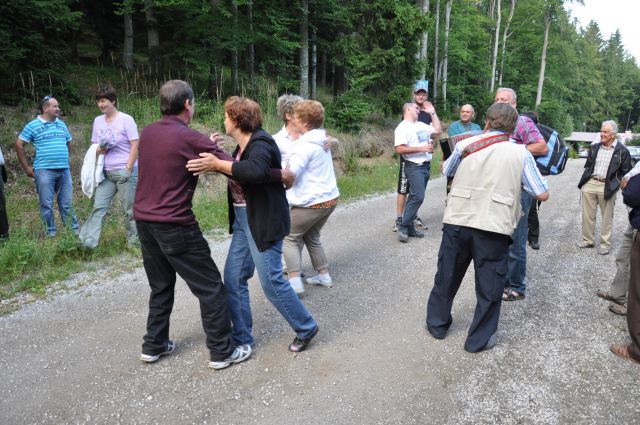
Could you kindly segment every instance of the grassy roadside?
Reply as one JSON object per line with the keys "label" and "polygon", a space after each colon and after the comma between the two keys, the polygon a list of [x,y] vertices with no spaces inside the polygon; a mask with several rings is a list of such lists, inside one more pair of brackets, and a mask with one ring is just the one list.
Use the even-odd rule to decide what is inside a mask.
{"label": "grassy roadside", "polygon": [[[0,268],[3,272],[0,277],[0,300],[11,298],[20,292],[27,291],[37,296],[43,295],[50,284],[64,279],[73,274],[85,270],[88,262],[101,261],[124,254],[133,261],[140,261],[139,251],[126,251],[126,234],[121,222],[118,205],[112,206],[105,223],[102,241],[98,248],[92,251],[80,247],[75,236],[70,232],[65,230],[55,238],[43,238],[37,213],[37,202],[33,194],[34,199],[25,202],[18,208],[30,214],[38,226],[12,226],[10,239],[0,246]],[[360,165],[357,173],[339,175],[338,182],[342,202],[349,202],[371,194],[392,192],[396,186],[398,167],[397,159],[389,157],[379,157],[373,163]],[[194,200],[194,210],[201,226],[205,232],[225,235],[227,227],[227,204],[223,178],[216,176],[209,176],[201,181]],[[80,220],[87,217],[91,206],[88,200],[75,200]],[[435,175],[438,161],[434,159],[433,166]],[[15,199],[10,192],[9,205]]]}

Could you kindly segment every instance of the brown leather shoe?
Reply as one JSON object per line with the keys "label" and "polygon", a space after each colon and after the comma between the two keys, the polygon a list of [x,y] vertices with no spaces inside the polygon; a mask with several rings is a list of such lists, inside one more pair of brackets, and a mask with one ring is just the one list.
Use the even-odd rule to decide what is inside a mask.
{"label": "brown leather shoe", "polygon": [[610,296],[610,295],[607,291],[599,290],[601,289],[597,290],[596,295],[599,297],[612,302],[616,304],[621,304]]}
{"label": "brown leather shoe", "polygon": [[627,307],[624,303],[622,305],[614,303],[609,305],[609,310],[613,313],[622,316],[627,316]]}
{"label": "brown leather shoe", "polygon": [[617,356],[626,360],[628,360],[640,365],[640,361],[637,360],[630,356],[629,351],[629,345],[614,344],[610,346],[610,351]]}

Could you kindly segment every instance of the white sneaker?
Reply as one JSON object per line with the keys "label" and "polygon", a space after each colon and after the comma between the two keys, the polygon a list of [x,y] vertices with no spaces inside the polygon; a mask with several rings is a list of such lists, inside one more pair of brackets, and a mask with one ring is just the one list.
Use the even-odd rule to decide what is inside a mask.
{"label": "white sneaker", "polygon": [[246,360],[251,356],[252,350],[250,345],[246,344],[244,345],[237,346],[231,355],[225,359],[221,361],[209,361],[208,367],[214,369],[218,370],[223,369],[228,367],[232,364],[240,363]]}
{"label": "white sneaker", "polygon": [[325,287],[329,288],[332,287],[332,280],[329,274],[327,273],[325,274],[317,274],[308,278],[306,278],[306,282],[309,284],[319,285]]}
{"label": "white sneaker", "polygon": [[175,350],[176,345],[174,341],[168,341],[166,350],[164,352],[154,355],[142,353],[140,356],[140,360],[147,363],[153,363],[159,360],[160,357],[166,355],[172,354]]}
{"label": "white sneaker", "polygon": [[304,293],[305,292],[304,285],[301,278],[299,277],[295,277],[297,278],[291,278],[290,277],[289,282],[295,293],[299,295]]}

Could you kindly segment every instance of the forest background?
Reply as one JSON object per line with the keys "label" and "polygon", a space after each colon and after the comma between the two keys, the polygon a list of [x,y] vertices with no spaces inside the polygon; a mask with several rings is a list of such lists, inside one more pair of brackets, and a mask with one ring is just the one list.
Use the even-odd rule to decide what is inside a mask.
{"label": "forest background", "polygon": [[[1,0],[0,5],[0,143],[8,164],[10,179],[7,189],[12,237],[0,247],[0,299],[23,289],[42,290],[41,284],[81,268],[86,258],[107,257],[123,250],[124,238],[114,207],[100,248],[90,254],[78,248],[72,235],[53,241],[43,240],[33,183],[21,173],[13,147],[18,132],[35,113],[35,106],[43,96],[53,94],[58,99],[74,136],[75,149],[71,167],[76,172],[90,138],[90,125],[98,112],[92,96],[97,84],[110,82],[119,90],[119,109],[132,115],[141,127],[158,118],[157,90],[170,77],[190,81],[197,96],[196,128],[206,131],[223,128],[221,103],[230,95],[246,95],[259,101],[265,113],[265,129],[274,132],[280,125],[275,115],[275,99],[286,91],[322,101],[327,111],[326,127],[343,141],[339,155],[341,162],[341,191],[356,196],[367,191],[390,190],[395,182],[395,168],[387,162],[364,163],[361,159],[391,152],[390,130],[399,122],[401,104],[411,100],[411,86],[416,79],[430,80],[430,96],[445,123],[457,118],[459,106],[470,102],[478,112],[477,123],[493,100],[496,87],[507,86],[517,90],[519,111],[536,111],[542,121],[566,135],[573,131],[597,131],[603,120],[614,119],[622,130],[640,131],[640,68],[626,51],[619,31],[604,40],[595,21],[580,30],[567,13],[564,0],[260,0],[133,0],[111,1],[89,0]],[[220,191],[212,190],[197,199],[196,210],[206,229],[224,224],[225,208]],[[92,204],[77,192],[75,199],[79,219],[86,218]],[[204,187],[223,186],[204,180]]]}

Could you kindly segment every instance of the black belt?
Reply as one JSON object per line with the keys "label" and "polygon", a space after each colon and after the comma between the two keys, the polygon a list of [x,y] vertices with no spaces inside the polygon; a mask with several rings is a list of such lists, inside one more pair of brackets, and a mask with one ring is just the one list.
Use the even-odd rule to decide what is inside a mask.
{"label": "black belt", "polygon": [[598,176],[592,176],[591,179],[599,182],[605,183],[607,181],[606,178],[596,177]]}

